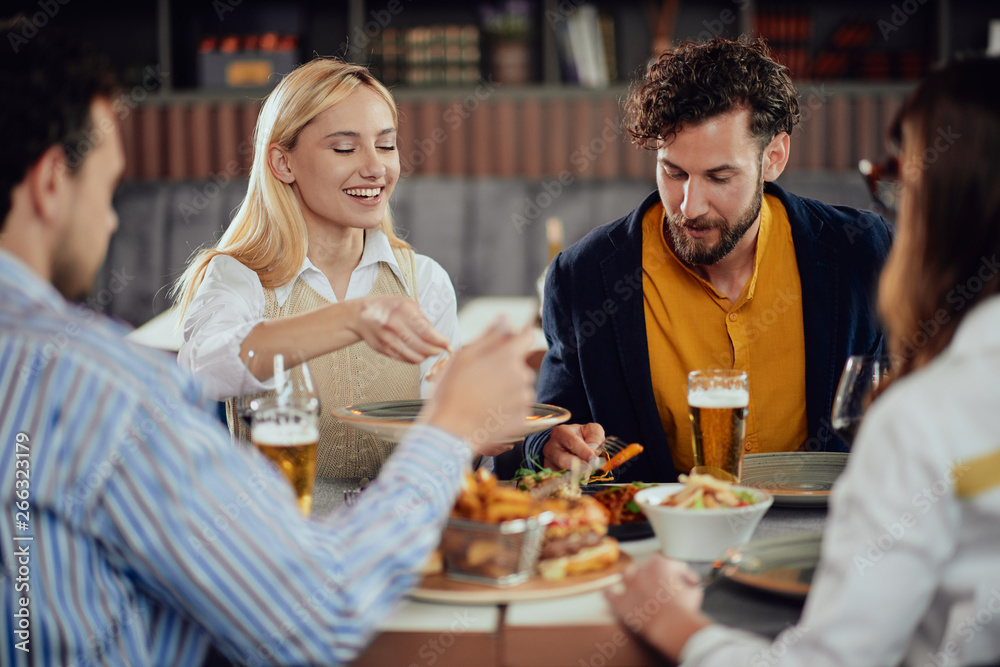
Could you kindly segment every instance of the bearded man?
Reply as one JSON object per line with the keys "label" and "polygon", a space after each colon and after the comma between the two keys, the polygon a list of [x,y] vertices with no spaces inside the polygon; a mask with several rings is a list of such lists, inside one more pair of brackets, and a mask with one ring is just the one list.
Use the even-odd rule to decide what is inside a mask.
{"label": "bearded man", "polygon": [[645,452],[622,470],[619,480],[671,481],[694,466],[687,402],[687,373],[712,367],[746,370],[750,392],[744,453],[792,451],[844,451],[845,445],[831,432],[829,416],[838,379],[848,355],[880,353],[884,341],[873,310],[874,285],[891,243],[892,227],[876,214],[796,197],[774,184],[788,162],[791,132],[799,119],[797,95],[785,68],[771,58],[763,41],[714,39],[705,43],[687,42],[661,55],[632,89],[625,104],[625,125],[635,144],[656,152],[656,190],[629,215],[597,229],[554,259],[545,286],[543,324],[549,347],[541,368],[538,400],[570,409],[574,422],[528,438],[524,447],[528,462],[559,469],[569,468],[574,457],[587,460],[606,434],[645,445]]}

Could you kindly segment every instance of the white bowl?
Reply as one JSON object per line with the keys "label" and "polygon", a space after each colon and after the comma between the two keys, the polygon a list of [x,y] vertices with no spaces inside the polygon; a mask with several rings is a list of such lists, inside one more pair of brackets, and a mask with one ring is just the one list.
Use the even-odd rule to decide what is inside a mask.
{"label": "white bowl", "polygon": [[755,529],[773,501],[773,497],[766,492],[736,485],[735,490],[749,492],[758,500],[754,504],[737,508],[717,509],[685,509],[659,505],[662,501],[681,490],[685,485],[678,483],[668,483],[640,490],[635,496],[635,500],[648,519],[660,544],[660,551],[673,558],[690,561],[710,561],[718,558],[729,548],[749,541]]}

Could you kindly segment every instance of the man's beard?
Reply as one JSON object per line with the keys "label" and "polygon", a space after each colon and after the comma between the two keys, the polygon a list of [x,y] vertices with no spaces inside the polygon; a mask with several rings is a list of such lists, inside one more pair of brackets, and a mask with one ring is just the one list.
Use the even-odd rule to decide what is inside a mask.
{"label": "man's beard", "polygon": [[[690,220],[679,213],[675,215],[668,215],[665,224],[671,238],[673,250],[681,260],[692,265],[714,265],[731,253],[757,219],[761,211],[763,191],[763,180],[758,178],[758,186],[753,200],[740,214],[734,225],[730,226],[722,218],[710,219],[703,217]],[[720,240],[713,245],[707,245],[707,240],[691,238],[680,228],[685,227],[697,230],[705,230],[714,228],[720,230]]]}

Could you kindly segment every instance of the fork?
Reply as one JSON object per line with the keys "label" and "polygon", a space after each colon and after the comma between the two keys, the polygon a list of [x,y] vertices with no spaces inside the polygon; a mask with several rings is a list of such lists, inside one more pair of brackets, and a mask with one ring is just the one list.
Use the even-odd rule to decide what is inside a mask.
{"label": "fork", "polygon": [[343,496],[344,504],[348,506],[354,506],[356,503],[358,498],[362,491],[362,489],[348,489],[343,492]]}
{"label": "fork", "polygon": [[721,579],[730,575],[730,571],[734,569],[742,569],[747,572],[753,572],[758,571],[763,567],[760,558],[756,556],[745,562],[742,553],[738,550],[730,548],[726,551],[721,558],[715,560],[712,564],[712,568],[706,576],[701,579],[700,586],[703,588],[707,588]]}
{"label": "fork", "polygon": [[367,486],[370,480],[367,478],[361,478],[359,488],[349,489],[343,490],[343,500],[345,505],[350,506],[354,506],[357,502],[358,498]]}
{"label": "fork", "polygon": [[614,436],[607,436],[594,451],[594,455],[581,471],[583,479],[583,484],[589,483],[590,479],[594,472],[604,464],[603,456],[607,454],[609,459],[627,447],[628,443]]}

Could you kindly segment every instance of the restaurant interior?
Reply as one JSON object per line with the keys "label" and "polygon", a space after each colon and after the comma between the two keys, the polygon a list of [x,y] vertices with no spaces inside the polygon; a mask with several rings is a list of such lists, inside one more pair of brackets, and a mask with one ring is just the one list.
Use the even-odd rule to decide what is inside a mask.
{"label": "restaurant interior", "polygon": [[[625,214],[655,186],[653,154],[634,147],[621,130],[621,99],[659,44],[743,34],[763,35],[798,87],[802,114],[787,167],[779,182],[786,189],[830,203],[872,208],[873,203],[857,164],[865,158],[876,164],[886,156],[885,129],[907,93],[932,64],[953,54],[987,50],[996,8],[989,0],[930,0],[882,5],[856,0],[833,4],[819,1],[577,2],[573,0],[505,4],[440,0],[398,3],[297,1],[293,2],[160,0],[140,3],[111,0],[98,5],[66,3],[52,21],[72,25],[110,54],[123,79],[130,112],[122,120],[127,160],[125,178],[115,201],[121,219],[97,291],[110,287],[115,275],[128,276],[128,286],[101,308],[137,327],[169,308],[166,286],[179,275],[192,252],[218,237],[244,193],[256,112],[277,75],[311,54],[340,55],[369,66],[391,89],[399,105],[401,180],[391,203],[398,228],[413,247],[426,249],[450,274],[461,306],[479,297],[533,297],[550,254],[545,222],[558,219],[564,233],[555,242],[567,247],[595,227]],[[587,18],[601,30],[569,30]],[[594,9],[593,16],[572,13],[578,5]]]}
{"label": "restaurant interior", "polygon": [[[798,91],[802,121],[792,134],[790,159],[777,184],[800,196],[888,215],[871,168],[887,158],[886,130],[907,97],[935,64],[962,54],[1000,54],[1000,5],[994,0],[632,0],[159,0],[59,1],[51,14],[37,2],[20,3],[29,20],[69,26],[108,54],[124,85],[120,118],[127,167],[114,201],[120,222],[88,304],[136,328],[133,340],[175,353],[182,340],[168,291],[195,251],[219,239],[246,193],[254,129],[263,100],[283,74],[315,55],[336,56],[364,65],[391,89],[398,105],[401,178],[389,202],[399,235],[445,268],[456,290],[462,342],[473,340],[498,313],[536,329],[536,368],[546,348],[539,311],[542,281],[551,258],[601,225],[625,215],[655,189],[655,153],[635,147],[622,128],[622,99],[656,53],[683,41],[756,34],[766,39],[776,60],[787,66]],[[410,596],[386,620],[356,665],[613,666],[667,664],[619,623],[602,596],[611,573],[553,587],[535,582],[502,588],[443,583]],[[724,563],[694,558],[697,573],[729,580],[707,587],[704,611],[713,619],[774,638],[794,625],[801,613],[826,515],[827,491],[779,496],[765,517],[742,518],[757,546]],[[313,515],[358,501],[357,485],[318,480],[313,500]],[[642,562],[664,548],[647,523],[644,531],[623,532],[622,549],[629,562]],[[815,454],[809,474],[821,480],[842,470],[845,454]],[[521,462],[508,460],[496,471],[507,478]],[[784,632],[782,642],[796,642],[795,633]],[[767,573],[753,568],[769,561]]]}

